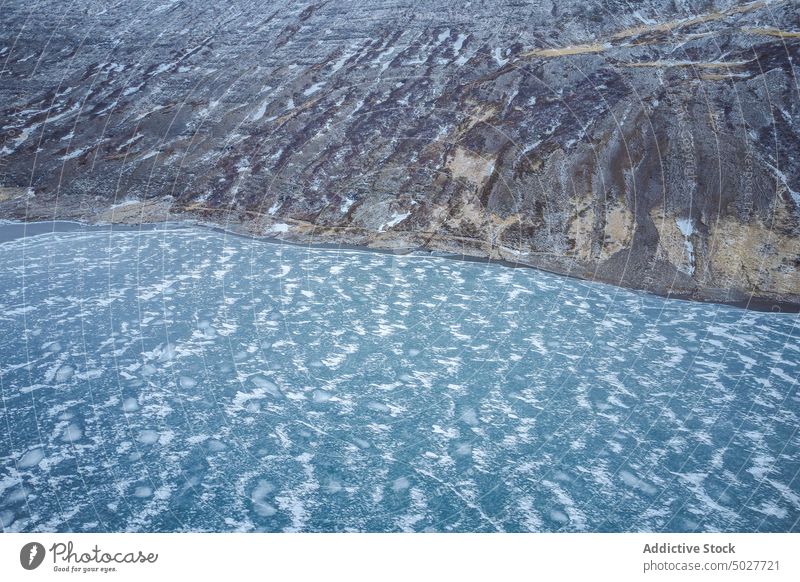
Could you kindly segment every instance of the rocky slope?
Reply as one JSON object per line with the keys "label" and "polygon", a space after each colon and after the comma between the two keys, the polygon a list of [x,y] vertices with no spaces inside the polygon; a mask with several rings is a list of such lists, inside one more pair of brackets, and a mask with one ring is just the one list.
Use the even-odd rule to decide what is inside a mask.
{"label": "rocky slope", "polygon": [[0,216],[8,218],[79,218],[96,222],[193,218],[268,236],[315,242],[340,242],[383,247],[433,249],[508,260],[628,286],[722,301],[756,297],[800,303],[800,84],[800,4],[792,1],[495,1],[371,1],[198,3],[159,2],[4,2],[0,23]]}

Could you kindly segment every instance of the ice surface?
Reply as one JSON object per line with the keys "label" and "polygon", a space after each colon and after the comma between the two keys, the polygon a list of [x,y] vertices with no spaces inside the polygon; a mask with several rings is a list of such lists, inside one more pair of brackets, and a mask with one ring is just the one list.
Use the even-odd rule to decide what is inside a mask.
{"label": "ice surface", "polygon": [[509,59],[503,57],[505,51],[499,47],[495,47],[492,53],[493,57],[495,61],[499,66],[503,66],[509,62]]}
{"label": "ice surface", "polygon": [[676,221],[677,225],[683,236],[688,238],[692,235],[694,230],[692,218],[677,218]]}
{"label": "ice surface", "polygon": [[392,490],[396,492],[404,491],[410,487],[410,481],[405,477],[396,478],[392,484]]}
{"label": "ice surface", "polygon": [[148,445],[154,444],[158,442],[159,438],[159,434],[157,431],[150,429],[146,429],[139,432],[138,440],[142,443]]}
{"label": "ice surface", "polygon": [[74,373],[74,368],[68,365],[62,365],[57,371],[55,375],[55,379],[56,383],[62,383],[66,382],[70,380]]}
{"label": "ice surface", "polygon": [[329,401],[333,396],[333,394],[327,391],[318,389],[313,392],[312,399],[315,403],[325,403]]}
{"label": "ice surface", "polygon": [[[422,531],[789,531],[798,527],[800,512],[800,433],[798,317],[671,300],[529,270],[418,255],[397,255],[265,243],[202,229],[57,234],[0,244],[0,294],[5,326],[0,338],[2,385],[8,428],[0,474],[0,518],[9,530]],[[685,239],[693,238],[691,220],[677,224]],[[14,302],[24,282],[27,303]],[[452,30],[443,50],[459,38]]]}
{"label": "ice surface", "polygon": [[139,486],[135,488],[133,495],[138,498],[147,498],[153,496],[153,489],[148,486]]}
{"label": "ice surface", "polygon": [[181,376],[179,379],[179,384],[181,388],[185,389],[189,389],[193,388],[197,386],[197,381],[193,378],[186,376]]}
{"label": "ice surface", "polygon": [[457,55],[459,54],[463,46],[463,44],[467,37],[467,35],[463,34],[459,34],[453,46],[453,52]]}
{"label": "ice surface", "polygon": [[32,467],[37,465],[41,462],[44,457],[44,451],[40,448],[36,448],[26,452],[20,459],[18,463],[18,467],[23,469]]}
{"label": "ice surface", "polygon": [[4,529],[9,527],[13,523],[15,519],[15,515],[13,511],[9,510],[2,510],[0,513],[0,526]]}
{"label": "ice surface", "polygon": [[378,228],[378,232],[381,232],[389,228],[393,228],[410,216],[410,211],[405,213],[394,213],[390,219],[385,223]]}
{"label": "ice surface", "polygon": [[62,440],[66,442],[72,442],[79,441],[83,436],[83,432],[81,428],[77,425],[73,423],[68,425],[64,431],[62,436]]}

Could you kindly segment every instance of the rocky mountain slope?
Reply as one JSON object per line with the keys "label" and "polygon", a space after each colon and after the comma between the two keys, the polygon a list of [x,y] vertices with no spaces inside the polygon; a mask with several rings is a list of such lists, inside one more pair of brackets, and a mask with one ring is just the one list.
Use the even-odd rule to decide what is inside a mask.
{"label": "rocky mountain slope", "polygon": [[193,218],[264,235],[311,242],[340,242],[392,248],[425,248],[507,260],[639,288],[718,300],[758,297],[800,303],[800,4],[793,1],[673,0],[530,1],[376,0],[362,1],[194,3],[144,0],[136,2],[3,2],[0,23],[0,216],[8,218],[66,218],[125,222]]}

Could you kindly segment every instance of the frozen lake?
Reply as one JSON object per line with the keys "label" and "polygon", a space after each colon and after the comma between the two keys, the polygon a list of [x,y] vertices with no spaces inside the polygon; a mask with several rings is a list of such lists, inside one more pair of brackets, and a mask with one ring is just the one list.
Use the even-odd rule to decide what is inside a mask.
{"label": "frozen lake", "polygon": [[277,245],[198,228],[166,230],[58,232],[0,243],[0,386],[4,413],[0,430],[0,524],[9,531],[795,531],[800,521],[800,335],[798,315],[753,312],[724,306],[677,301],[524,269],[436,258]]}

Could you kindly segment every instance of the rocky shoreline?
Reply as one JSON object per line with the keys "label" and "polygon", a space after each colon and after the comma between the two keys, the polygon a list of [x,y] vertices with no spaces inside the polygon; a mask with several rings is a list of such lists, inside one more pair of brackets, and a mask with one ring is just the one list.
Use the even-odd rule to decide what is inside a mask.
{"label": "rocky shoreline", "polygon": [[322,230],[315,232],[311,226],[282,233],[266,233],[264,228],[259,228],[251,221],[211,221],[207,218],[189,214],[163,214],[138,206],[136,212],[131,212],[133,205],[128,205],[128,210],[115,216],[106,210],[91,215],[49,220],[34,211],[26,218],[0,225],[0,243],[17,238],[50,232],[86,228],[141,230],[156,230],[167,226],[179,228],[199,227],[270,243],[333,249],[348,249],[404,255],[414,253],[433,253],[447,259],[498,264],[510,268],[531,268],[566,277],[603,283],[674,299],[725,305],[756,311],[780,313],[800,313],[800,299],[788,300],[772,297],[748,296],[728,290],[714,290],[704,289],[691,293],[669,286],[642,287],[600,277],[588,270],[581,271],[579,266],[553,261],[537,261],[535,257],[518,257],[498,249],[489,249],[477,245],[461,245],[444,238],[411,233],[401,238],[390,232],[377,237],[366,233],[332,233]]}
{"label": "rocky shoreline", "polygon": [[0,33],[0,218],[136,223],[176,219],[216,224],[250,234],[303,242],[341,243],[373,248],[419,249],[505,261],[662,294],[743,304],[756,300],[779,306],[800,304],[800,69],[800,3],[712,0],[704,3],[618,2],[463,3],[450,0],[273,3],[268,10],[255,0],[235,0],[222,6],[178,2],[153,6],[136,2],[65,12],[58,30],[52,31],[52,14],[63,11],[55,0],[43,0],[33,9],[20,1],[5,4]]}

